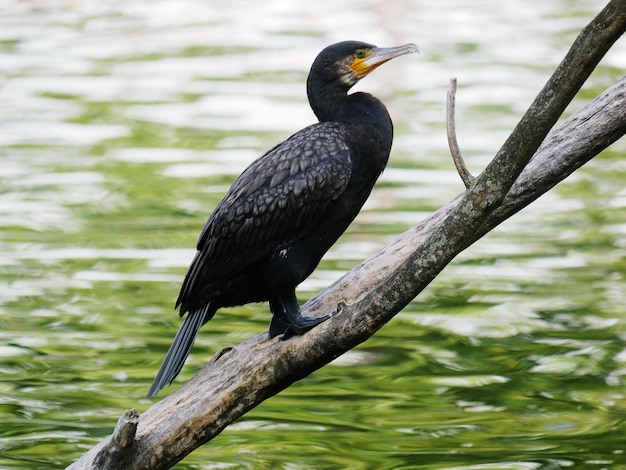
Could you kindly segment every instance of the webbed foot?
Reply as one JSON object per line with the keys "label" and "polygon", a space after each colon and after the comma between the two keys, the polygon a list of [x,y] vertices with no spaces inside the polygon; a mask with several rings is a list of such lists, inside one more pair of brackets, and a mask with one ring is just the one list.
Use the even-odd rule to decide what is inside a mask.
{"label": "webbed foot", "polygon": [[323,322],[331,318],[332,314],[329,314],[318,317],[307,317],[300,315],[295,318],[290,318],[291,322],[283,335],[282,340],[286,340],[293,336],[300,335]]}
{"label": "webbed foot", "polygon": [[300,335],[319,324],[330,318],[334,313],[329,314],[318,317],[310,317],[302,315],[294,290],[282,296],[276,296],[270,299],[270,308],[273,315],[269,330],[269,338],[271,339],[279,335],[283,335],[282,339],[284,340],[296,335]]}

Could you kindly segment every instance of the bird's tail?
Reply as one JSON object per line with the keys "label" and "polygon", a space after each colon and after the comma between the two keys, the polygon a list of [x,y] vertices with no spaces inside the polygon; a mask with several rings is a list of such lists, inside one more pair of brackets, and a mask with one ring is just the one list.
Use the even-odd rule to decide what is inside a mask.
{"label": "bird's tail", "polygon": [[154,380],[146,398],[153,398],[167,383],[171,383],[179,373],[190,352],[198,332],[206,320],[207,314],[210,310],[212,304],[208,303],[205,307],[187,314],[169,349],[158,373]]}

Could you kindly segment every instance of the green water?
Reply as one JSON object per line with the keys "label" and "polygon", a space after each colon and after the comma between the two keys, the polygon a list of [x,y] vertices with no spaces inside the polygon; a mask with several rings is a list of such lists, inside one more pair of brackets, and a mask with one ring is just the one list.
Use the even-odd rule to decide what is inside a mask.
{"label": "green water", "polygon": [[[127,408],[147,409],[152,402],[143,398],[180,323],[172,307],[203,222],[239,172],[255,157],[313,120],[304,95],[306,72],[317,51],[333,41],[354,38],[386,45],[417,42],[423,54],[391,62],[358,85],[385,100],[395,121],[396,135],[391,163],[361,215],[298,292],[302,302],[463,190],[445,146],[445,94],[449,77],[459,77],[457,124],[460,144],[474,173],[485,166],[581,29],[601,7],[603,2],[459,2],[316,2],[298,5],[276,1],[262,2],[64,2],[7,2],[0,6],[0,393],[0,469],[62,469],[111,432],[120,414]],[[369,341],[255,409],[175,468],[326,469],[626,469],[626,143],[623,139],[555,189],[465,252],[420,296]],[[204,328],[180,377],[164,396],[197,371],[217,350],[240,342],[268,328],[269,309],[263,304],[223,310]],[[571,108],[575,110],[621,76],[626,66],[623,39],[597,70]]]}

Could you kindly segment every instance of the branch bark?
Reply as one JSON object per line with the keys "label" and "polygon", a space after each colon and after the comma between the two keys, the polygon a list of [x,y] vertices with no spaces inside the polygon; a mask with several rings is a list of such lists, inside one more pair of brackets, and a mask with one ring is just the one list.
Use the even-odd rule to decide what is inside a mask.
{"label": "branch bark", "polygon": [[544,144],[538,148],[561,114],[605,53],[626,29],[626,0],[612,0],[602,12],[581,32],[565,58],[494,159],[468,190],[305,304],[302,309],[306,315],[321,315],[337,309],[338,314],[302,336],[268,341],[266,332],[235,347],[222,351],[203,369],[179,389],[144,412],[139,418],[132,449],[123,451],[129,460],[105,464],[99,456],[110,454],[116,440],[109,436],[72,465],[69,469],[167,469],[218,434],[229,424],[252,408],[369,338],[426,287],[458,253],[545,192],[626,132],[626,77],[550,133]]}

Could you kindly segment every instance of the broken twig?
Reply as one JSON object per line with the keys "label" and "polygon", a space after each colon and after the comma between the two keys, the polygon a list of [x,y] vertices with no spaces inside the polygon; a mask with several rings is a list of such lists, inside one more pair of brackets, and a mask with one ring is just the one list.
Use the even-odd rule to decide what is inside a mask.
{"label": "broken twig", "polygon": [[469,171],[466,166],[461,154],[456,136],[455,119],[455,97],[457,85],[457,81],[456,78],[451,78],[447,96],[447,114],[446,125],[449,148],[454,162],[458,172],[466,188],[469,189],[476,179]]}

